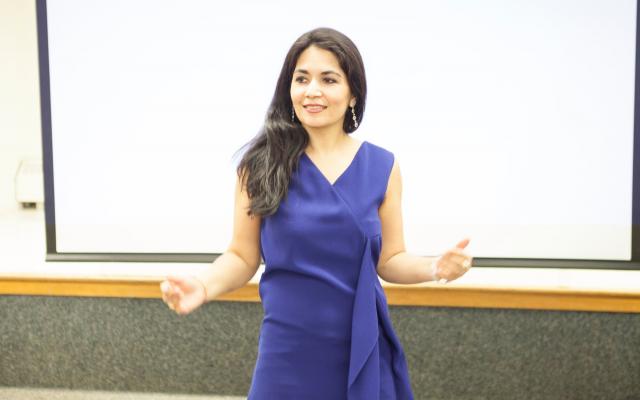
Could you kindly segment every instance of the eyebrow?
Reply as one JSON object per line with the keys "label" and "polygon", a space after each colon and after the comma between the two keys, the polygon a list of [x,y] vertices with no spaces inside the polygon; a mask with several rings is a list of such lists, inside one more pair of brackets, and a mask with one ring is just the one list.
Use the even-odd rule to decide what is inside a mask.
{"label": "eyebrow", "polygon": [[[334,74],[341,77],[341,75],[340,74],[336,72],[331,70],[329,70],[321,72],[321,76],[322,75]],[[298,72],[304,74],[309,74],[307,70],[301,69],[296,69],[293,73]]]}

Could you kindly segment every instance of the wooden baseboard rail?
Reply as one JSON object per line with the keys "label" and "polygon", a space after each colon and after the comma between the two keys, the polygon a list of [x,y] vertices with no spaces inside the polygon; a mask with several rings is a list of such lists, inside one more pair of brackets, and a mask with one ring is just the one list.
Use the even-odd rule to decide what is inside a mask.
{"label": "wooden baseboard rail", "polygon": [[[495,287],[427,284],[415,285],[405,285],[383,284],[389,305],[516,309],[580,311],[607,312],[640,313],[640,292],[565,289]],[[0,295],[60,296],[83,297],[156,298],[161,299],[159,287],[161,278],[73,278],[49,276],[35,277],[0,276]],[[220,297],[215,301],[235,301],[260,302],[257,283],[252,282],[239,289]]]}

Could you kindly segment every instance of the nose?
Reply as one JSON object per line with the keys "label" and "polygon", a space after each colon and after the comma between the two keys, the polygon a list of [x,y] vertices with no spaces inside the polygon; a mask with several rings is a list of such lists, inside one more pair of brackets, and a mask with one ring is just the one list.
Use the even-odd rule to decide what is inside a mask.
{"label": "nose", "polygon": [[312,80],[308,86],[305,95],[308,97],[318,97],[322,95],[322,93],[319,88],[315,80]]}

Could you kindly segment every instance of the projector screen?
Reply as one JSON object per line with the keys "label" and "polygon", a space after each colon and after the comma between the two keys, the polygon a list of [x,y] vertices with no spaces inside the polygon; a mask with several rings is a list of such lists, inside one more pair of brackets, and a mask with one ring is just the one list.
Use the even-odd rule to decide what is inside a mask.
{"label": "projector screen", "polygon": [[259,133],[287,50],[300,34],[325,25],[343,32],[357,44],[364,61],[369,89],[364,119],[354,136],[393,151],[402,171],[404,228],[407,252],[435,256],[469,236],[475,265],[639,268],[633,218],[640,191],[635,198],[634,141],[637,16],[636,0],[572,0],[444,2],[397,1],[384,2],[328,0],[323,3],[191,0],[38,0],[38,15],[48,260],[81,260],[208,261],[226,250],[232,235],[234,185],[241,147]]}

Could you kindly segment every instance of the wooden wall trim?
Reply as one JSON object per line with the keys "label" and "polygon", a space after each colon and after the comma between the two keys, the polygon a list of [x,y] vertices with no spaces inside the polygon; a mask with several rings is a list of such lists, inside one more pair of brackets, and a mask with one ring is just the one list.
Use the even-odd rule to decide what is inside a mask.
{"label": "wooden wall trim", "polygon": [[[640,291],[602,291],[574,289],[520,288],[422,284],[418,285],[403,285],[383,284],[389,305],[484,308],[582,311],[640,313]],[[0,295],[32,295],[55,296],[90,297],[155,298],[161,299],[159,287],[161,279],[144,277],[136,278],[72,278],[51,276],[27,277],[0,277]],[[251,282],[242,288],[220,297],[214,301],[237,301],[260,302],[257,283]]]}

